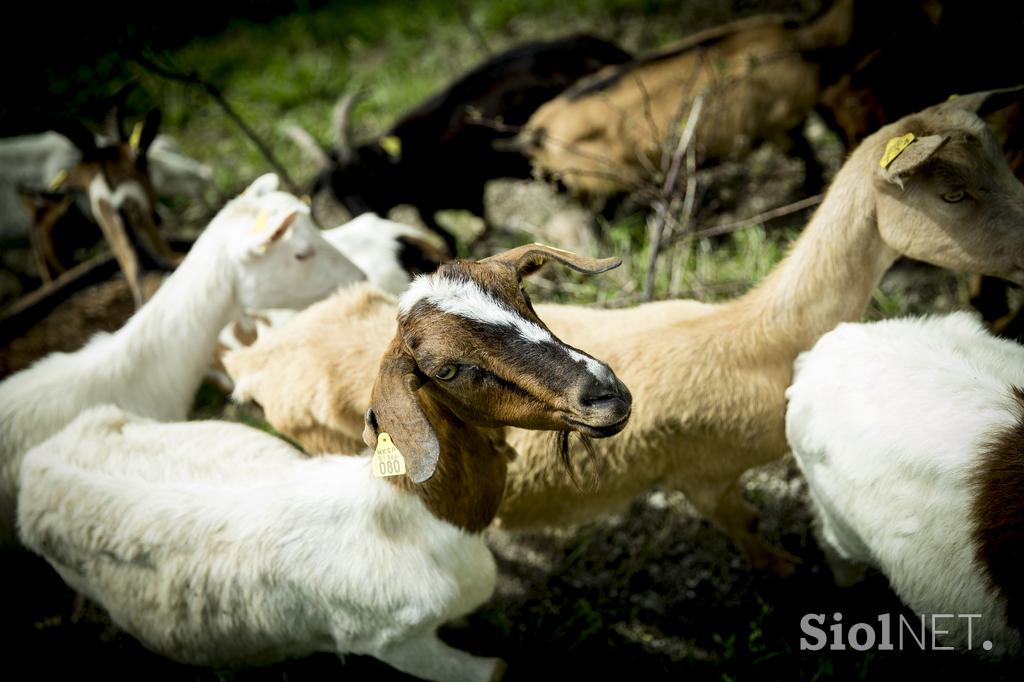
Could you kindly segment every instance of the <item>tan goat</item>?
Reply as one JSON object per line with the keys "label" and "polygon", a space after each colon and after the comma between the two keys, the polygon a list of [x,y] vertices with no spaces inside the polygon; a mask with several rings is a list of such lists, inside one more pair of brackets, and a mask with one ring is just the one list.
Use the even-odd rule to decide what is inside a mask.
{"label": "tan goat", "polygon": [[697,33],[663,50],[624,65],[607,67],[541,107],[529,120],[516,144],[545,172],[555,175],[569,188],[582,194],[603,195],[633,189],[661,163],[662,149],[679,118],[683,121],[698,94],[706,95],[695,138],[706,158],[721,158],[746,151],[756,142],[769,141],[795,152],[806,161],[809,184],[820,184],[820,169],[800,129],[819,96],[819,66],[806,55],[810,51],[843,44],[848,40],[852,24],[852,0],[837,0],[827,13],[805,26],[790,29],[782,17],[754,17]]}
{"label": "tan goat", "polygon": [[[789,557],[753,534],[757,514],[745,501],[736,480],[745,470],[783,456],[788,450],[784,432],[785,396],[795,357],[840,322],[858,320],[883,274],[901,254],[953,269],[973,271],[1024,281],[1024,186],[1014,178],[990,131],[976,114],[1024,94],[1022,89],[968,95],[899,120],[869,137],[849,158],[790,254],[759,287],[734,301],[718,305],[679,300],[655,302],[624,310],[602,310],[560,305],[536,306],[555,334],[607,361],[634,394],[634,415],[620,436],[595,443],[597,458],[575,458],[584,471],[600,476],[598,489],[580,492],[565,473],[553,473],[551,440],[523,431],[511,430],[508,440],[521,456],[512,464],[499,518],[502,527],[515,528],[586,521],[620,509],[634,497],[657,485],[682,490],[699,510],[725,530],[755,566],[786,572]],[[377,363],[394,331],[394,303],[363,290],[313,306],[282,332],[228,358],[228,368],[244,394],[261,402],[274,426],[298,439],[312,451],[338,450],[330,444],[356,442]],[[884,168],[879,166],[889,142],[913,132],[914,140]]]}

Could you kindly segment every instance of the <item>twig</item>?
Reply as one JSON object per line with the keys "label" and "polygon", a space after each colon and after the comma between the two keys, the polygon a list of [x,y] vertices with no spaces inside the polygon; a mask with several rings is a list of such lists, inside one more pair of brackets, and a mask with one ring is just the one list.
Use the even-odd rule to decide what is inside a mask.
{"label": "twig", "polygon": [[[692,146],[697,124],[704,101],[704,93],[700,93],[694,100],[683,132],[680,136],[662,188],[662,198],[655,207],[655,214],[649,222],[651,229],[651,240],[644,295],[644,300],[649,300],[653,297],[656,263],[661,247],[662,236],[666,225],[672,189],[675,185],[682,163],[682,157]],[[687,197],[683,204],[692,206],[692,199]],[[687,193],[690,194],[691,182],[687,182]],[[695,182],[692,186],[695,193]]]}
{"label": "twig", "polygon": [[795,213],[820,203],[824,199],[824,194],[818,194],[741,220],[723,224],[679,235],[672,239],[673,242],[679,239],[690,241],[730,233],[749,226],[762,223],[772,219]]}
{"label": "twig", "polygon": [[455,0],[454,5],[460,19],[478,47],[484,54],[490,56],[492,52],[482,32],[473,19],[471,13],[464,0]]}
{"label": "twig", "polygon": [[156,63],[141,53],[127,53],[126,58],[134,62],[143,68],[163,78],[176,81],[201,88],[222,108],[227,115],[255,145],[292,193],[301,194],[301,190],[271,150],[258,135],[242,118],[217,87],[203,78],[194,70],[188,73],[184,73],[168,69]]}

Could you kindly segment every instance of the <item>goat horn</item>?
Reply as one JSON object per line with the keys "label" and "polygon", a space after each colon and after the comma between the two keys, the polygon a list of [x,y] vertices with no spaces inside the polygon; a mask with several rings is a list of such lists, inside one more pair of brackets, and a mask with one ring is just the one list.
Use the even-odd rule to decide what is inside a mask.
{"label": "goat horn", "polygon": [[113,102],[104,119],[104,128],[107,134],[111,139],[112,144],[123,142],[127,140],[124,124],[127,99],[136,86],[135,82],[128,82],[117,91],[113,98]]}
{"label": "goat horn", "polygon": [[292,140],[306,155],[311,160],[321,169],[325,169],[330,165],[330,160],[328,155],[307,130],[296,124],[287,124],[281,129],[285,136]]}
{"label": "goat horn", "polygon": [[335,108],[333,119],[333,126],[336,136],[335,150],[339,160],[343,163],[351,161],[354,156],[351,126],[351,112],[355,105],[361,100],[365,98],[365,94],[361,91],[356,91],[341,98]]}

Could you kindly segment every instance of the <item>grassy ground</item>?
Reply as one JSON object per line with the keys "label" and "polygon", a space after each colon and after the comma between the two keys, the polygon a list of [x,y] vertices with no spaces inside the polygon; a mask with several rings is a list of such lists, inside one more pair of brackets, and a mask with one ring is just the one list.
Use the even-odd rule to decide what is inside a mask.
{"label": "grassy ground", "polygon": [[[993,667],[952,652],[915,653],[799,652],[801,615],[842,611],[845,623],[872,622],[882,613],[906,613],[878,574],[847,590],[834,587],[812,535],[804,485],[790,459],[749,475],[747,494],[764,511],[763,533],[805,560],[795,577],[779,582],[749,571],[723,535],[698,517],[681,495],[656,491],[636,501],[627,513],[580,528],[525,534],[488,534],[502,572],[496,597],[466,621],[445,630],[446,639],[475,653],[503,656],[510,664],[510,681],[591,675],[642,680],[817,680],[882,679],[896,675],[1019,679],[1019,671]],[[217,85],[301,181],[315,170],[281,134],[282,121],[299,122],[325,144],[331,143],[330,110],[339,94],[362,86],[371,95],[357,110],[357,129],[368,135],[486,54],[450,3],[439,0],[336,3],[260,25],[235,21],[222,33],[154,57],[181,70],[195,69]],[[152,654],[112,626],[101,610],[76,598],[41,561],[22,555],[1,556],[8,585],[18,586],[5,604],[9,663],[29,663],[34,677],[47,678],[70,673],[119,678],[219,680],[301,680],[325,677],[396,679],[402,677],[372,660],[350,657],[343,663],[327,654],[259,669],[214,671],[178,666]],[[814,11],[818,1],[774,0],[758,4],[741,0],[613,0],[502,0],[465,4],[490,50],[579,28],[617,38],[628,48],[648,47],[708,25],[758,11]],[[720,300],[743,292],[772,268],[807,218],[803,212],[765,226],[753,225],[726,239],[679,243],[659,261],[655,295]],[[187,152],[215,167],[218,191],[226,197],[267,168],[265,160],[202,92],[124,64],[109,77],[112,89],[126,72],[135,74],[165,113],[167,130],[178,137]],[[799,198],[800,164],[766,148],[747,161],[701,173],[698,225],[735,220]],[[634,219],[607,226],[595,249],[627,257],[623,268],[596,279],[547,274],[530,289],[536,299],[625,305],[638,300],[648,259],[643,222]],[[875,294],[865,318],[954,309],[964,304],[965,279],[909,265],[898,269]],[[538,215],[537,221],[566,203],[549,192],[512,183],[497,187],[488,210],[503,215],[486,249],[530,239],[532,222],[515,223],[514,216]],[[229,406],[208,387],[197,402],[193,416],[233,418],[262,425],[258,411]],[[816,150],[834,173],[842,155],[832,135],[812,129]],[[103,79],[102,69],[84,66],[88,75]]]}

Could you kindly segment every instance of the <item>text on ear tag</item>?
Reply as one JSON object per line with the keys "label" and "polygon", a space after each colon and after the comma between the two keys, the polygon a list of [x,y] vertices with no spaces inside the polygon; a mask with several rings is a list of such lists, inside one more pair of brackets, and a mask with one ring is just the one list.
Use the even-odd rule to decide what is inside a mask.
{"label": "text on ear tag", "polygon": [[53,191],[59,188],[64,182],[68,176],[67,170],[61,169],[54,175],[49,184],[49,190]]}
{"label": "text on ear tag", "polygon": [[138,151],[140,145],[142,132],[143,132],[143,123],[139,122],[134,125],[129,141],[131,149]]}
{"label": "text on ear tag", "polygon": [[892,138],[887,142],[884,152],[880,160],[880,167],[886,168],[914,141],[915,136],[912,132],[905,135]]}
{"label": "text on ear tag", "polygon": [[372,462],[373,475],[379,478],[403,475],[407,472],[404,458],[387,433],[381,432],[378,436],[377,443]]}

